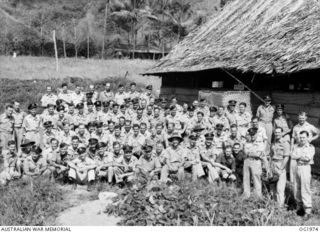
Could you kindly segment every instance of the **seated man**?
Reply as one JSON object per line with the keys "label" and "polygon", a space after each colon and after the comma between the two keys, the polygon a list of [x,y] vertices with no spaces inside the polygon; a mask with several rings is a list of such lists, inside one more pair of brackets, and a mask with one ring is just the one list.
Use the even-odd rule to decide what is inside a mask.
{"label": "seated man", "polygon": [[134,156],[133,155],[132,150],[133,152],[133,148],[130,146],[125,145],[123,148],[124,154],[124,158],[121,163],[122,164],[125,166],[117,170],[117,174],[116,174],[118,178],[117,183],[124,182],[128,183],[133,181],[135,175],[136,165],[138,161],[138,159]]}
{"label": "seated man", "polygon": [[143,156],[141,156],[136,166],[138,176],[141,175],[145,177],[158,180],[158,176],[161,170],[161,165],[158,159],[158,158],[152,156],[152,151],[153,147],[150,145],[147,145],[143,146]]}
{"label": "seated man", "polygon": [[111,184],[114,177],[117,184],[121,180],[118,175],[118,174],[122,173],[119,171],[125,166],[122,164],[123,160],[123,151],[121,150],[121,146],[119,142],[114,142],[113,144],[113,148],[112,152],[110,152],[108,156],[107,163],[103,164],[103,168],[107,168],[108,172],[108,183]]}
{"label": "seated man", "polygon": [[219,180],[219,174],[221,169],[229,170],[229,169],[217,162],[217,157],[218,159],[219,155],[213,144],[214,134],[212,133],[207,133],[205,136],[205,145],[201,150],[201,154],[202,164],[204,168],[206,168],[207,173],[208,175],[208,179],[209,183],[213,183]]}
{"label": "seated man", "polygon": [[236,181],[236,177],[235,174],[236,170],[236,166],[235,159],[232,154],[232,148],[231,146],[227,146],[225,149],[224,154],[220,155],[217,160],[217,162],[228,168],[221,171],[221,176],[224,181],[229,181],[233,182]]}
{"label": "seated man", "polygon": [[164,152],[164,164],[166,164],[162,167],[161,174],[161,182],[165,182],[172,181],[168,178],[169,174],[178,174],[178,180],[180,181],[184,179],[184,157],[185,151],[180,145],[180,144],[183,140],[179,133],[173,133],[171,137],[167,139],[169,140],[170,145]]}
{"label": "seated man", "polygon": [[88,184],[88,191],[91,191],[95,180],[95,171],[96,165],[94,161],[87,156],[86,148],[83,145],[79,146],[78,151],[77,151],[79,156],[71,162],[68,163],[70,168],[68,173],[69,177],[73,182],[74,184],[74,188],[76,188],[78,183],[79,184]]}
{"label": "seated man", "polygon": [[190,135],[189,138],[189,145],[187,146],[187,150],[185,155],[184,156],[185,161],[184,166],[185,169],[190,170],[191,168],[192,177],[192,181],[195,181],[202,176],[206,175],[205,174],[201,164],[200,157],[200,149],[197,145],[197,136],[193,135]]}
{"label": "seated man", "polygon": [[24,171],[23,179],[27,180],[43,176],[49,177],[50,176],[50,172],[47,168],[47,164],[45,160],[42,156],[42,150],[39,146],[33,145],[31,151],[31,155],[24,160],[23,167],[23,173]]}
{"label": "seated man", "polygon": [[61,143],[59,147],[59,150],[53,150],[47,151],[46,156],[47,165],[49,170],[50,170],[51,176],[51,180],[53,180],[61,174],[63,175],[69,168],[67,163],[71,161],[71,157],[68,153],[68,145],[65,143]]}
{"label": "seated man", "polygon": [[103,142],[101,142],[97,144],[96,149],[97,151],[93,161],[95,161],[97,166],[96,169],[96,174],[99,179],[106,179],[107,177],[108,172],[107,171],[107,167],[103,165],[107,163],[108,163],[108,157],[107,148],[107,144]]}
{"label": "seated man", "polygon": [[3,169],[4,169],[0,174],[0,185],[5,185],[12,180],[21,178],[21,161],[17,155],[15,141],[11,140],[9,141],[8,142],[8,150],[3,150],[2,155],[4,159],[4,165]]}

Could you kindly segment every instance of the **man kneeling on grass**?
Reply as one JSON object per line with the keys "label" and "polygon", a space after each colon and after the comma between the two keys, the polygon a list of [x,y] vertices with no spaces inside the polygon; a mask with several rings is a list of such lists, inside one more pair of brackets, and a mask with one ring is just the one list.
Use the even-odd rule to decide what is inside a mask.
{"label": "man kneeling on grass", "polygon": [[223,181],[230,182],[232,183],[236,181],[235,170],[236,172],[236,166],[235,159],[232,154],[232,148],[231,146],[227,146],[223,154],[221,154],[217,161],[219,163],[227,168],[221,171],[221,176]]}
{"label": "man kneeling on grass", "polygon": [[21,161],[17,155],[15,141],[11,140],[9,141],[8,142],[8,150],[3,150],[2,155],[4,159],[4,168],[3,172],[0,173],[0,185],[5,185],[12,180],[21,178]]}
{"label": "man kneeling on grass", "polygon": [[135,173],[137,162],[138,164],[138,159],[134,156],[133,155],[133,147],[126,145],[123,148],[124,154],[124,158],[121,163],[124,166],[119,169],[118,169],[116,174],[118,178],[117,182],[120,183],[122,182],[129,183],[133,181],[135,177]]}
{"label": "man kneeling on grass", "polygon": [[70,168],[69,171],[69,178],[73,181],[74,185],[74,189],[76,189],[78,183],[79,184],[88,184],[88,191],[91,191],[93,187],[95,179],[95,171],[96,165],[94,161],[87,156],[86,148],[82,145],[78,147],[78,152],[77,150],[79,156],[71,162],[68,163]]}

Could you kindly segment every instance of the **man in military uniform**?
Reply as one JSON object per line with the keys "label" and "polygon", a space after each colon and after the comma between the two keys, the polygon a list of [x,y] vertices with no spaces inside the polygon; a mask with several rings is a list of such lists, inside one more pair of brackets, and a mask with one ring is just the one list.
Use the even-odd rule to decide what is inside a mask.
{"label": "man in military uniform", "polygon": [[46,88],[46,92],[48,92],[42,96],[40,101],[43,108],[47,108],[48,104],[55,105],[58,98],[57,95],[53,94],[52,92],[52,88],[51,86],[47,86]]}
{"label": "man in military uniform", "polygon": [[133,82],[131,83],[130,84],[130,89],[128,93],[127,92],[127,97],[131,99],[137,98],[140,99],[140,93],[136,91],[136,84],[137,83]]}
{"label": "man in military uniform", "polygon": [[23,179],[29,180],[32,179],[42,176],[48,177],[50,176],[50,172],[47,168],[47,164],[45,158],[41,155],[42,151],[40,147],[33,145],[31,151],[31,155],[26,158],[23,163],[23,173],[24,171]]}
{"label": "man in military uniform", "polygon": [[225,114],[228,120],[230,125],[238,123],[237,122],[237,112],[235,108],[236,108],[237,101],[233,100],[229,100],[231,101],[228,101],[228,106]]}
{"label": "man in military uniform", "polygon": [[12,115],[14,118],[14,136],[17,146],[18,149],[20,149],[21,142],[22,142],[23,133],[22,126],[23,120],[26,115],[26,113],[20,109],[20,103],[16,101],[15,101],[13,106],[14,110]]}
{"label": "man in military uniform", "polygon": [[8,143],[11,140],[13,140],[14,122],[13,112],[14,110],[12,105],[7,105],[6,108],[5,113],[1,114],[0,117],[0,148],[1,146],[3,150],[7,149]]}
{"label": "man in military uniform", "polygon": [[278,181],[275,183],[271,185],[271,188],[275,198],[279,206],[282,207],[284,206],[285,197],[286,175],[286,171],[287,163],[289,159],[290,151],[290,146],[289,142],[282,138],[283,129],[278,127],[274,131],[275,140],[274,141],[271,146],[270,157],[271,160],[270,163],[271,170],[273,174],[274,175],[278,176]]}
{"label": "man in military uniform", "polygon": [[111,85],[108,81],[105,86],[105,90],[101,92],[100,91],[99,100],[102,102],[107,102],[114,99],[114,94],[111,89]]}
{"label": "man in military uniform", "polygon": [[68,86],[67,83],[63,83],[61,86],[62,90],[58,95],[58,99],[59,99],[63,100],[66,104],[70,104],[72,102],[72,98],[73,96],[72,92],[68,90]]}
{"label": "man in military uniform", "polygon": [[24,138],[24,140],[29,139],[27,140],[34,141],[38,146],[40,143],[40,128],[41,120],[40,116],[36,114],[37,106],[36,104],[30,104],[28,107],[28,109],[30,113],[24,118],[22,126],[23,130]]}
{"label": "man in military uniform", "polygon": [[41,139],[41,143],[40,144],[42,149],[49,148],[51,143],[51,139],[57,137],[57,132],[53,130],[53,125],[51,121],[45,121],[43,125],[45,129]]}
{"label": "man in military uniform", "polygon": [[245,137],[247,133],[247,131],[250,127],[250,124],[252,117],[250,113],[246,111],[247,104],[243,102],[242,101],[239,105],[239,112],[236,116],[236,123],[238,127],[239,132],[242,137]]}
{"label": "man in military uniform", "polygon": [[135,156],[140,157],[141,152],[142,148],[142,147],[145,143],[146,139],[142,134],[141,136],[140,129],[140,125],[136,124],[134,124],[133,127],[133,134],[128,137],[128,142],[127,140],[126,144],[133,147],[133,152]]}
{"label": "man in military uniform", "polygon": [[125,104],[125,103],[124,99],[127,98],[127,94],[124,91],[124,87],[121,83],[118,87],[118,91],[115,95],[114,97],[114,101],[119,105],[121,105]]}
{"label": "man in military uniform", "polygon": [[77,137],[78,135],[79,141],[80,143],[84,145],[87,145],[88,143],[89,138],[90,140],[90,135],[86,129],[85,125],[84,124],[80,124],[77,130],[76,135]]}
{"label": "man in military uniform", "polygon": [[87,186],[88,191],[91,191],[93,187],[95,179],[95,171],[96,165],[94,161],[87,156],[86,149],[82,144],[78,149],[78,158],[74,159],[73,161],[69,162],[69,166],[70,168],[68,172],[69,179],[73,182],[75,189],[77,186],[77,184],[88,184],[88,188]]}
{"label": "man in military uniform", "polygon": [[158,176],[161,170],[161,165],[159,160],[158,159],[158,158],[152,156],[152,152],[153,148],[151,145],[144,145],[143,148],[143,154],[139,159],[136,165],[136,175],[139,176],[143,176],[151,179],[155,179],[158,180]]}
{"label": "man in military uniform", "polygon": [[197,145],[197,136],[193,135],[190,135],[189,138],[189,144],[186,149],[186,153],[184,156],[185,161],[184,166],[185,169],[190,170],[191,168],[192,177],[192,181],[196,181],[199,178],[205,175],[200,159],[200,149]]}
{"label": "man in military uniform", "polygon": [[311,180],[311,166],[313,163],[313,158],[315,154],[315,150],[314,146],[309,143],[310,136],[308,131],[299,131],[299,140],[298,144],[294,145],[293,151],[291,157],[291,159],[296,161],[296,168],[293,175],[295,176],[294,190],[294,194],[296,201],[298,209],[297,213],[302,214],[304,209],[305,214],[309,217],[312,211],[312,201]]}
{"label": "man in military uniform", "polygon": [[84,103],[85,97],[83,93],[81,91],[81,87],[77,85],[75,89],[74,93],[72,93],[71,100],[72,103],[75,107],[77,104]]}
{"label": "man in military uniform", "polygon": [[108,173],[107,178],[108,178],[108,182],[110,185],[113,181],[114,178],[117,183],[120,182],[122,180],[119,176],[121,173],[121,169],[124,167],[123,162],[124,157],[123,156],[123,151],[121,150],[121,146],[119,142],[114,142],[112,146],[113,149],[112,150],[108,155],[107,163],[103,165],[103,168],[107,168]]}
{"label": "man in military uniform", "polygon": [[184,179],[184,162],[185,149],[183,149],[180,145],[180,144],[183,140],[179,133],[173,133],[171,137],[167,139],[170,143],[170,146],[164,150],[164,164],[166,164],[162,167],[161,174],[161,178],[160,180],[165,183],[169,181],[172,181],[168,178],[169,174],[177,174],[178,178],[180,181]]}
{"label": "man in military uniform", "polygon": [[0,185],[5,185],[12,180],[21,178],[21,161],[17,155],[16,150],[16,146],[15,141],[11,140],[8,143],[8,150],[3,150],[2,152],[2,156],[4,159],[3,170],[0,174]]}
{"label": "man in military uniform", "polygon": [[261,179],[262,171],[262,163],[265,149],[262,143],[256,141],[257,137],[257,128],[250,128],[248,131],[248,141],[244,145],[244,152],[246,157],[244,161],[243,174],[243,181],[244,197],[246,198],[250,197],[250,184],[252,178],[253,182],[254,192],[256,196],[261,197],[262,195],[262,183]]}
{"label": "man in military uniform", "polygon": [[271,99],[269,96],[265,96],[264,99],[265,102],[264,105],[260,105],[257,110],[256,116],[257,116],[261,125],[265,128],[267,136],[268,144],[269,145],[271,145],[271,139],[273,131],[273,127],[272,122],[275,110],[273,106],[271,104]]}
{"label": "man in military uniform", "polygon": [[229,122],[229,121],[225,115],[225,108],[223,106],[219,106],[218,109],[217,113],[216,114],[213,118],[212,121],[214,126],[216,127],[217,124],[221,124],[223,125],[225,130],[229,130],[230,127]]}

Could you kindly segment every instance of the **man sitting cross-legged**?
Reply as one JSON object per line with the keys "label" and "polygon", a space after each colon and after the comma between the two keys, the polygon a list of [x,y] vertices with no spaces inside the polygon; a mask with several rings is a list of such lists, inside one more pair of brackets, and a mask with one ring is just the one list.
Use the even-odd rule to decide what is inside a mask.
{"label": "man sitting cross-legged", "polygon": [[158,179],[158,176],[161,170],[161,165],[157,157],[153,157],[152,154],[152,149],[153,149],[152,145],[147,145],[149,144],[142,146],[143,152],[143,156],[141,156],[136,166],[137,174],[137,176],[141,175],[153,179]]}
{"label": "man sitting cross-legged", "polygon": [[91,191],[95,180],[95,171],[96,165],[94,161],[92,159],[88,158],[86,148],[82,145],[80,145],[78,151],[78,158],[75,159],[71,162],[69,162],[69,168],[70,166],[69,173],[69,178],[73,181],[74,185],[74,188],[76,188],[78,183],[79,184],[88,184],[88,191]]}

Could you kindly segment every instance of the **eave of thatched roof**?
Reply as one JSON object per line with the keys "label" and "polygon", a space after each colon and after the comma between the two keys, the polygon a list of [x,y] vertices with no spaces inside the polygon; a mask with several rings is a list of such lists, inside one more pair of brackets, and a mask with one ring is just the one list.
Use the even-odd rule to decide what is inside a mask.
{"label": "eave of thatched roof", "polygon": [[275,72],[281,74],[296,72],[301,70],[314,69],[320,68],[320,1],[316,0],[234,0],[224,8],[225,9],[212,18],[206,24],[192,32],[165,57],[149,70],[145,74],[162,74],[170,72],[188,72],[220,68],[241,70],[243,72],[250,72],[270,74]]}

